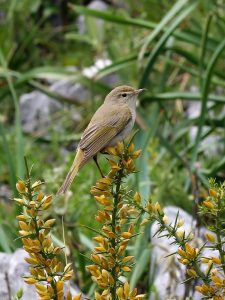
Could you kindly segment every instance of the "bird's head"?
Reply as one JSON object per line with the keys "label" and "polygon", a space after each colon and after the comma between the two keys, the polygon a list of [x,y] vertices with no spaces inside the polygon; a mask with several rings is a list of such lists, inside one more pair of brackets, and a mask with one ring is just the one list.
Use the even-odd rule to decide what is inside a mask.
{"label": "bird's head", "polygon": [[136,101],[138,96],[141,92],[145,90],[146,89],[135,89],[129,86],[122,85],[124,86],[119,86],[115,88],[106,96],[105,101],[105,102],[115,104],[123,104],[134,105]]}

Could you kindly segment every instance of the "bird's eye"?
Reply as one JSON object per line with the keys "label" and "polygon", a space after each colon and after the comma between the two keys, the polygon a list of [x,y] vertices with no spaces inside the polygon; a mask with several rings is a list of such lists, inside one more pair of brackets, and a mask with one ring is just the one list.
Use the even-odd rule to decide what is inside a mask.
{"label": "bird's eye", "polygon": [[122,97],[126,97],[127,95],[128,94],[124,93],[123,92]]}

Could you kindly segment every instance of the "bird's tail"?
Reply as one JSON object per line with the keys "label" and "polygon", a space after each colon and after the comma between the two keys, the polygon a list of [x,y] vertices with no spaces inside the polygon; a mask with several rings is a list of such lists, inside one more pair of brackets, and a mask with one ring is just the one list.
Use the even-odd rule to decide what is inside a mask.
{"label": "bird's tail", "polygon": [[83,162],[84,155],[83,150],[82,150],[78,148],[75,158],[71,167],[67,175],[65,180],[62,185],[59,189],[57,193],[58,194],[65,194],[66,192],[69,188],[73,180],[77,174],[81,166],[82,160]]}

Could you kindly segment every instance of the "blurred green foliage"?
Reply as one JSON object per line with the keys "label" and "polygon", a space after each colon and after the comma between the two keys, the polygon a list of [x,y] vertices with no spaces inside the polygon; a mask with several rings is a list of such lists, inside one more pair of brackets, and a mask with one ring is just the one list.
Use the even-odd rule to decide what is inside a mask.
{"label": "blurred green foliage", "polygon": [[[74,152],[65,152],[66,148],[79,141],[80,135],[95,111],[111,88],[103,78],[107,75],[116,73],[119,77],[119,84],[127,84],[137,87],[145,87],[149,90],[142,96],[139,104],[137,126],[140,130],[136,138],[136,147],[144,150],[138,165],[140,172],[127,184],[135,186],[146,200],[151,194],[154,199],[164,204],[175,204],[190,212],[194,211],[194,204],[204,197],[207,178],[213,176],[220,180],[225,180],[224,137],[225,116],[223,110],[225,99],[224,93],[225,45],[225,3],[219,0],[180,0],[176,1],[138,0],[111,1],[106,11],[95,11],[85,5],[88,1],[2,0],[0,4],[0,176],[2,198],[0,204],[0,250],[10,252],[21,244],[12,240],[16,237],[15,209],[4,194],[4,190],[10,188],[11,194],[15,194],[15,181],[17,176],[24,177],[23,156],[26,155],[30,164],[34,162],[33,177],[46,180],[48,192],[55,193],[66,174],[74,156]],[[89,279],[84,267],[87,260],[80,254],[92,247],[91,232],[80,225],[93,226],[94,222],[93,218],[96,206],[89,193],[90,187],[99,175],[91,161],[80,172],[72,187],[70,195],[65,199],[56,200],[53,214],[58,220],[55,239],[60,243],[62,238],[61,219],[63,215],[71,255],[79,275],[77,281],[86,293],[91,292]],[[65,105],[58,116],[53,116],[51,126],[37,135],[25,134],[22,129],[18,98],[23,94],[35,90],[39,90]],[[91,97],[78,105],[76,101],[68,103],[68,99],[49,90],[49,81],[57,78],[70,80],[75,83],[80,83],[90,91]],[[148,282],[148,265],[150,248],[148,231],[129,251],[135,253],[144,248],[146,252],[141,256],[131,281],[134,286],[142,275],[142,282]],[[101,70],[92,78],[87,78],[82,72],[85,67],[93,65],[98,58],[109,59],[112,63]],[[200,116],[187,118],[187,109],[192,102],[200,103]],[[81,123],[75,125],[68,111],[73,105],[82,117]],[[77,16],[83,16],[86,30],[81,34],[78,29]],[[58,134],[57,124],[58,120],[63,120],[63,127]],[[195,137],[190,138],[190,132],[194,126],[197,133]],[[105,158],[101,157],[100,162],[106,172]],[[77,67],[70,70],[66,67]],[[149,283],[149,290],[153,289]]]}

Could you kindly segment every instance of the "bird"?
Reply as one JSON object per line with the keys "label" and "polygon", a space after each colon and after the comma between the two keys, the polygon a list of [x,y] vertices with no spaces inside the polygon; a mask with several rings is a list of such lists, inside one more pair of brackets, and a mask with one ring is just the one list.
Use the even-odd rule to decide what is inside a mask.
{"label": "bird", "polygon": [[86,129],[84,130],[77,148],[75,157],[71,167],[63,183],[56,194],[65,194],[70,187],[79,170],[89,161],[93,158],[102,176],[104,177],[99,166],[97,159],[97,154],[105,149],[105,148],[113,146],[122,141],[129,135],[134,125],[136,117],[136,104],[138,96],[144,89],[135,89],[131,86],[123,85],[115,88],[106,96],[104,102],[97,110],[91,119]]}

